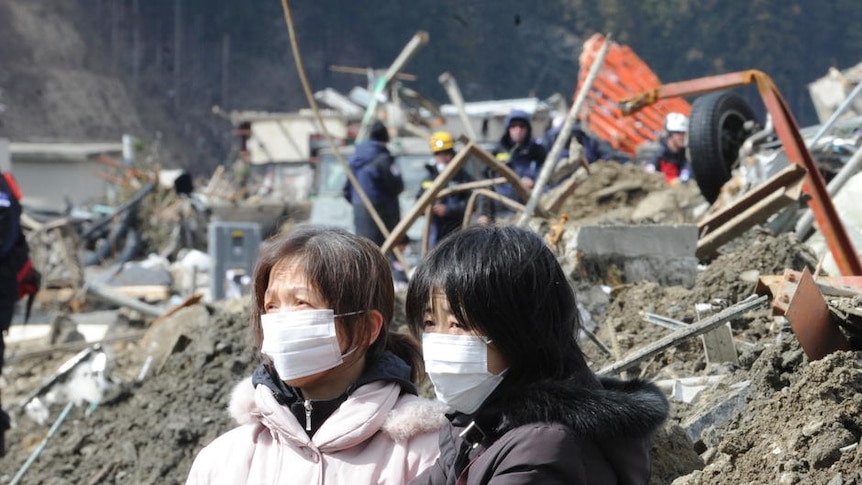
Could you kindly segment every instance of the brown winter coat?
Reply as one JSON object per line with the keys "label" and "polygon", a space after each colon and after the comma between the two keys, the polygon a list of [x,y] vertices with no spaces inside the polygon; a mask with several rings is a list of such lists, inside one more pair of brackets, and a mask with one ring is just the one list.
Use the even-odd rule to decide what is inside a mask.
{"label": "brown winter coat", "polygon": [[650,470],[649,452],[651,435],[667,416],[668,404],[661,392],[652,385],[640,380],[628,381],[602,379],[600,388],[586,389],[567,381],[548,381],[531,384],[524,389],[497,392],[473,418],[460,415],[450,416],[453,426],[440,433],[441,456],[433,467],[409,483],[418,484],[514,485],[519,484],[644,484],[648,482]]}

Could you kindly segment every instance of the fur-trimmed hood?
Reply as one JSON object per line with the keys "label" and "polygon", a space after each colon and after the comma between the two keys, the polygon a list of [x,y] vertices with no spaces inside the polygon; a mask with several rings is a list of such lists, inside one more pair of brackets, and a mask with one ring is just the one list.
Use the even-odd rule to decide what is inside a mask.
{"label": "fur-trimmed hood", "polygon": [[650,436],[668,416],[669,405],[662,392],[653,384],[639,379],[627,381],[611,378],[600,378],[600,387],[587,388],[573,381],[546,380],[532,383],[521,389],[502,390],[498,398],[493,400],[485,410],[480,410],[477,420],[492,418],[496,424],[494,431],[498,436],[522,425],[541,422],[563,424],[574,430],[577,434],[593,438],[632,437]]}
{"label": "fur-trimmed hood", "polygon": [[229,408],[230,414],[242,424],[217,438],[199,453],[189,473],[188,484],[237,483],[361,483],[400,484],[431,466],[439,456],[438,432],[446,423],[442,406],[404,391],[396,381],[378,380],[359,386],[345,398],[316,431],[310,434],[287,405],[278,401],[272,389],[259,383],[255,386],[250,376],[233,387]]}

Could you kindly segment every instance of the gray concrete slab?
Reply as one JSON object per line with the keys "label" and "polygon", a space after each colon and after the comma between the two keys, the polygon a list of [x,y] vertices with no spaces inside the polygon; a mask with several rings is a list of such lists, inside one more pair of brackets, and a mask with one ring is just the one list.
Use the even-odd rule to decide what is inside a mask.
{"label": "gray concrete slab", "polygon": [[607,281],[621,278],[623,284],[644,281],[653,281],[666,286],[678,285],[691,288],[695,282],[698,261],[695,255],[698,240],[697,227],[692,224],[678,225],[639,225],[585,226],[577,229],[577,234],[567,241],[566,254],[570,257],[575,253],[577,261],[575,271],[583,278],[594,281]]}

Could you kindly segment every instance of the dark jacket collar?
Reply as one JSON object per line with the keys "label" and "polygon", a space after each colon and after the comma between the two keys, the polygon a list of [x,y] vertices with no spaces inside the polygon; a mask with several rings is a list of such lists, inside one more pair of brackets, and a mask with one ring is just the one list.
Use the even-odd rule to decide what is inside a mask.
{"label": "dark jacket collar", "polygon": [[390,352],[386,351],[382,355],[367,362],[364,371],[357,381],[350,385],[342,395],[330,400],[313,400],[306,402],[298,389],[289,386],[276,376],[275,372],[262,364],[253,372],[252,381],[253,386],[263,385],[270,389],[278,403],[287,407],[300,423],[305,423],[305,431],[312,437],[316,431],[357,388],[369,383],[379,381],[395,382],[401,386],[402,393],[417,394],[416,388],[410,380],[410,367],[401,359]]}
{"label": "dark jacket collar", "polygon": [[[363,385],[377,381],[385,381],[398,383],[402,389],[402,393],[417,394],[415,386],[410,380],[410,366],[398,357],[387,350],[379,356],[366,363],[365,369],[357,381],[350,385],[344,395],[348,395]],[[303,400],[298,390],[286,385],[274,372],[262,364],[254,370],[252,377],[252,384],[256,387],[262,384],[271,390],[279,403],[287,404]]]}
{"label": "dark jacket collar", "polygon": [[524,425],[541,422],[564,424],[580,435],[597,439],[604,439],[620,437],[646,437],[655,431],[668,416],[668,403],[661,391],[651,383],[643,380],[624,381],[612,378],[600,378],[600,386],[593,388],[585,387],[574,380],[542,380],[519,388],[503,383],[486,401],[480,410],[471,416],[456,413],[448,416],[456,427],[463,427],[462,437],[472,443],[489,443],[511,430]]}
{"label": "dark jacket collar", "polygon": [[350,167],[355,170],[361,168],[370,163],[381,153],[389,154],[386,144],[382,142],[374,140],[368,140],[359,144],[355,145],[354,153],[349,162]]}

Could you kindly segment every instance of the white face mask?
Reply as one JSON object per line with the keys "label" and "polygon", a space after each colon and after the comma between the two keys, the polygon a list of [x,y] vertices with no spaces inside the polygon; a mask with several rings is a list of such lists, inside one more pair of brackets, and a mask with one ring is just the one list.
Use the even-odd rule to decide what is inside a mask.
{"label": "white face mask", "polygon": [[[339,366],[343,361],[343,357],[353,352],[355,348],[342,355],[336,333],[335,316],[332,309],[313,309],[274,313],[261,315],[261,324],[263,337],[261,351],[271,359],[277,373],[283,381],[309,376]],[[360,312],[337,315],[340,316],[352,315]]]}
{"label": "white face mask", "polygon": [[423,351],[426,370],[434,386],[437,399],[456,411],[467,414],[473,414],[503,379],[505,371],[495,375],[488,371],[487,360],[488,350],[486,341],[481,337],[466,335],[454,335],[427,333],[423,335]]}

